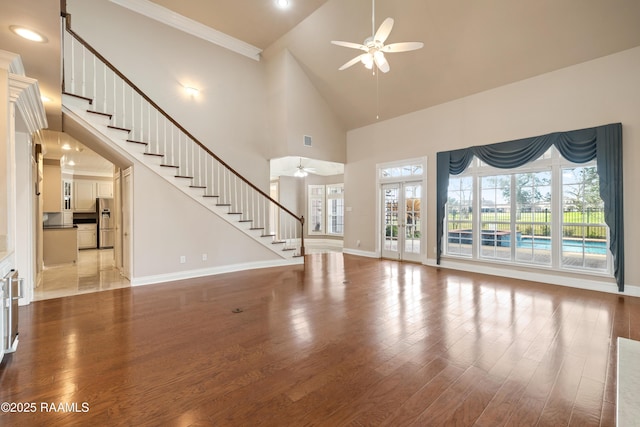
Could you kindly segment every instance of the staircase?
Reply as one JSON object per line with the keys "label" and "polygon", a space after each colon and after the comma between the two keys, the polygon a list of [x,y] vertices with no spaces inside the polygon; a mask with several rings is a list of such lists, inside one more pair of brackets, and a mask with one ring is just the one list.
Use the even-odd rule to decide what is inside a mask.
{"label": "staircase", "polygon": [[226,164],[164,111],[94,49],[70,29],[67,14],[63,43],[63,111],[88,128],[92,129],[106,142],[119,152],[143,164],[216,215],[269,249],[283,259],[293,259],[304,256],[303,217],[299,217],[273,199]]}

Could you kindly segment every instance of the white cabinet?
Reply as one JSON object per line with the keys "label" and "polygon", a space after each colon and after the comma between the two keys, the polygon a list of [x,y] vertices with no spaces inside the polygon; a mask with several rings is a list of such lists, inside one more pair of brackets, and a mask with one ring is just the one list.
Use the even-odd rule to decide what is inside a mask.
{"label": "white cabinet", "polygon": [[96,189],[95,181],[87,180],[74,180],[73,185],[73,204],[75,212],[96,212],[96,194],[95,187]]}
{"label": "white cabinet", "polygon": [[105,181],[97,181],[96,184],[96,197],[101,198],[113,198],[113,182]]}
{"label": "white cabinet", "polygon": [[67,211],[72,212],[73,208],[72,203],[72,180],[63,179],[62,184],[62,197],[63,211]]}
{"label": "white cabinet", "polygon": [[63,225],[67,226],[72,225],[73,225],[73,212],[69,210],[70,211],[64,211],[63,214]]}
{"label": "white cabinet", "polygon": [[77,234],[78,245],[78,249],[97,248],[97,228],[96,224],[77,224],[78,233]]}

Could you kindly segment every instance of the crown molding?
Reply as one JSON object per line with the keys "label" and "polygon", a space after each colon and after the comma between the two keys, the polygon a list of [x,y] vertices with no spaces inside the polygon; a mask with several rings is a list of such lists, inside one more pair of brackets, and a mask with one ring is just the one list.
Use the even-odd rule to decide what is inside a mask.
{"label": "crown molding", "polygon": [[24,76],[25,72],[21,58],[19,54],[14,53],[2,50],[0,50],[0,69],[5,69],[14,74]]}
{"label": "crown molding", "polygon": [[10,73],[9,76],[9,94],[10,101],[16,105],[21,114],[30,133],[34,133],[48,126],[45,111],[40,96],[38,81],[34,79],[20,75]]}
{"label": "crown molding", "polygon": [[193,20],[147,0],[110,0],[111,2],[169,26],[227,49],[260,62],[261,49]]}

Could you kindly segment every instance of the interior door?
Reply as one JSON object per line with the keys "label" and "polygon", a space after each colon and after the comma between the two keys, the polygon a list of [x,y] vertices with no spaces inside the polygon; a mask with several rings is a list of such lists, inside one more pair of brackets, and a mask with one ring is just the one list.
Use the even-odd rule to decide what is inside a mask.
{"label": "interior door", "polygon": [[128,279],[131,279],[131,227],[131,208],[132,210],[131,197],[132,188],[131,179],[131,168],[129,168],[124,171],[122,178],[122,195],[121,199],[122,205],[122,265],[121,274]]}
{"label": "interior door", "polygon": [[383,258],[421,262],[422,234],[421,201],[422,195],[422,182],[407,182],[405,183],[395,183],[383,184],[381,189],[382,211],[382,249],[381,254]]}

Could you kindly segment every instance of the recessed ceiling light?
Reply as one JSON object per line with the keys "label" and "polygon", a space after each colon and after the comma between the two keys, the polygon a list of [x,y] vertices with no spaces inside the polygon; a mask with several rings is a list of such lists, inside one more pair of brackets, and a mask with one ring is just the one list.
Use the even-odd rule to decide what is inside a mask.
{"label": "recessed ceiling light", "polygon": [[64,144],[61,148],[64,150],[71,150],[71,146],[68,144]]}
{"label": "recessed ceiling light", "polygon": [[25,27],[13,25],[9,27],[11,31],[21,37],[34,42],[44,43],[48,41],[46,37],[35,31]]}
{"label": "recessed ceiling light", "polygon": [[281,8],[285,8],[289,7],[290,3],[289,0],[276,0],[276,5]]}
{"label": "recessed ceiling light", "polygon": [[67,164],[70,166],[75,166],[75,162],[72,160],[70,160]]}

